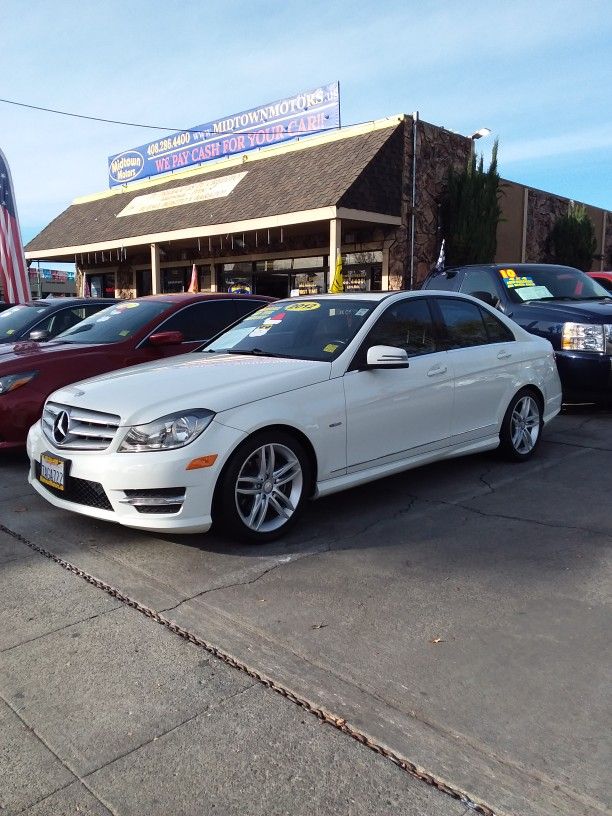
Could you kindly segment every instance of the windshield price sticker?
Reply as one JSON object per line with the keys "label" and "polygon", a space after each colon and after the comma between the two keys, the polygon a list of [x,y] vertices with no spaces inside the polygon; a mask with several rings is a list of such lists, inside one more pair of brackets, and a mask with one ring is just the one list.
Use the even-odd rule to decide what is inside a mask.
{"label": "windshield price sticker", "polygon": [[285,311],[294,311],[294,312],[315,310],[320,308],[320,304],[317,302],[303,302],[291,304],[285,307]]}
{"label": "windshield price sticker", "polygon": [[57,490],[65,490],[65,475],[64,460],[58,458],[47,454],[42,454],[40,464],[40,474],[39,481]]}
{"label": "windshield price sticker", "polygon": [[507,288],[511,289],[526,287],[531,287],[535,286],[535,283],[531,277],[517,275],[516,271],[512,269],[502,269],[498,271]]}
{"label": "windshield price sticker", "polygon": [[525,287],[519,290],[518,294],[523,301],[531,300],[535,300],[549,297],[553,297],[549,289],[543,285],[537,286]]}

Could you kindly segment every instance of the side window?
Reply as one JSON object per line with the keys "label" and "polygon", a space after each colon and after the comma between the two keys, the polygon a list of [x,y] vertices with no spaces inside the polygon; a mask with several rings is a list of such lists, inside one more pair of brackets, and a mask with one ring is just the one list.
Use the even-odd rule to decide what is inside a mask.
{"label": "side window", "polygon": [[81,321],[83,317],[78,308],[71,309],[66,307],[55,312],[43,321],[35,326],[35,330],[45,330],[49,332],[49,337],[55,337],[59,334],[74,326]]}
{"label": "side window", "polygon": [[74,311],[78,313],[81,319],[83,319],[104,309],[109,307],[113,303],[109,303],[104,304],[104,303],[92,305],[87,305],[80,307],[76,308]]}
{"label": "side window", "polygon": [[488,270],[480,269],[475,269],[466,271],[461,285],[459,291],[464,293],[471,294],[475,292],[486,292],[498,299],[501,297],[501,291],[496,281]]}
{"label": "side window", "polygon": [[255,311],[268,305],[270,305],[268,301],[260,301],[252,299],[238,299],[234,301],[236,309],[236,319],[242,318]]}
{"label": "side window", "polygon": [[506,342],[515,341],[515,338],[511,330],[496,317],[485,309],[480,309],[483,321],[485,325],[488,337],[490,343]]}
{"label": "side window", "polygon": [[428,303],[424,297],[405,300],[390,306],[383,314],[371,330],[366,340],[365,348],[375,345],[387,345],[405,349],[409,356],[416,356],[430,353],[436,351],[436,344],[434,326]]}
{"label": "side window", "polygon": [[179,311],[158,327],[157,331],[182,331],[185,341],[204,341],[212,337],[227,326],[234,322],[237,318],[235,303],[231,300],[219,300],[193,304]]}
{"label": "side window", "polygon": [[426,289],[441,290],[457,291],[463,274],[460,272],[449,276],[446,274],[440,274],[428,279]]}
{"label": "side window", "polygon": [[446,298],[439,298],[437,302],[447,331],[450,349],[462,348],[487,344],[489,340],[482,315],[482,311],[477,304],[461,299],[453,300]]}

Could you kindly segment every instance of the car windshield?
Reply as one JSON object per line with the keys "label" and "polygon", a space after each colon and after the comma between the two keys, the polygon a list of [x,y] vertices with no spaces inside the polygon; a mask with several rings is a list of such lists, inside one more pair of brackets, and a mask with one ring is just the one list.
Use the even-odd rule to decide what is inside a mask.
{"label": "car windshield", "polygon": [[0,342],[10,341],[13,337],[17,337],[32,323],[49,312],[50,306],[35,304],[22,304],[13,306],[0,312]]}
{"label": "car windshield", "polygon": [[536,300],[577,300],[609,298],[610,294],[598,283],[579,270],[568,267],[552,267],[533,266],[521,268],[519,272],[511,268],[498,270],[503,285],[507,288],[510,299],[517,303]]}
{"label": "car windshield", "polygon": [[375,301],[335,298],[318,299],[295,299],[274,303],[259,310],[232,327],[202,349],[202,353],[221,352],[236,354],[269,356],[332,362],[342,352],[377,305]]}
{"label": "car windshield", "polygon": [[68,330],[57,336],[55,342],[79,344],[110,344],[124,341],[136,333],[151,320],[168,309],[168,304],[160,301],[153,301],[145,302],[133,300],[126,300],[103,310],[87,318]]}

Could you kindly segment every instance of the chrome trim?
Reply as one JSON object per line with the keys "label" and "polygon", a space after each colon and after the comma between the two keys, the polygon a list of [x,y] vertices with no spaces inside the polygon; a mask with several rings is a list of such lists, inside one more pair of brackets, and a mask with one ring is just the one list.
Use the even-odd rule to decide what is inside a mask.
{"label": "chrome trim", "polygon": [[103,450],[109,447],[115,436],[120,424],[120,416],[47,401],[41,420],[43,434],[53,445],[59,449],[92,450]]}
{"label": "chrome trim", "polygon": [[156,497],[152,496],[148,497],[144,496],[119,499],[119,503],[126,504],[136,507],[163,507],[173,505],[182,505],[185,500],[185,492],[183,491],[182,493],[171,496]]}

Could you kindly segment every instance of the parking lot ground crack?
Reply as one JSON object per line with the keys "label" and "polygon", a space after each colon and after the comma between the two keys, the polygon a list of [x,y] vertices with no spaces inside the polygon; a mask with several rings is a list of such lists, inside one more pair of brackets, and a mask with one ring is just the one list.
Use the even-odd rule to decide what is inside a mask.
{"label": "parking lot ground crack", "polygon": [[335,550],[335,545],[340,545],[348,540],[353,540],[369,532],[382,524],[388,524],[411,512],[415,504],[420,501],[429,501],[414,495],[403,496],[410,499],[410,503],[406,506],[399,509],[390,515],[379,519],[347,534],[338,536],[330,540],[329,545],[326,549],[327,553]]}
{"label": "parking lot ground crack", "polygon": [[61,786],[57,789],[44,797],[38,802],[30,803],[29,805],[18,812],[21,813],[42,802],[77,781],[81,783],[94,798],[113,816],[121,816],[111,806],[97,795],[80,775],[71,767],[70,763],[65,760],[56,752],[48,741],[37,732],[36,728],[32,725],[23,717],[18,709],[0,693],[0,698],[19,720],[22,724],[53,756],[68,773],[72,775],[73,779],[66,785]]}
{"label": "parking lot ground crack", "polygon": [[79,624],[86,623],[123,608],[122,603],[118,603],[110,609],[104,610],[96,614],[79,620],[73,621],[55,629],[43,633],[37,636],[14,644],[5,648],[0,649],[0,654],[6,653],[16,648],[42,640],[47,637],[56,634]]}
{"label": "parking lot ground crack", "polygon": [[550,440],[552,442],[556,445],[568,447],[577,448],[585,450],[589,450],[605,452],[612,452],[612,448],[593,445],[582,444],[566,441],[561,441],[555,438]]}
{"label": "parking lot ground crack", "polygon": [[[422,499],[422,501],[427,502],[433,505],[441,505],[455,508],[459,508],[464,510],[486,518],[494,518],[519,522],[555,529],[559,529],[584,533],[595,535],[610,536],[609,531],[568,524],[545,521],[522,516],[517,516],[493,512],[488,512],[460,502],[447,501],[440,499]],[[473,500],[481,497],[476,496]]]}

